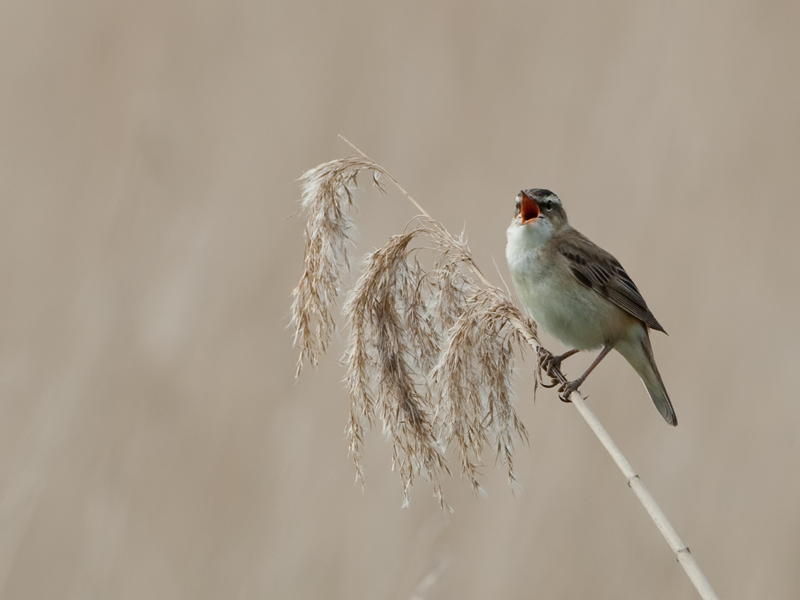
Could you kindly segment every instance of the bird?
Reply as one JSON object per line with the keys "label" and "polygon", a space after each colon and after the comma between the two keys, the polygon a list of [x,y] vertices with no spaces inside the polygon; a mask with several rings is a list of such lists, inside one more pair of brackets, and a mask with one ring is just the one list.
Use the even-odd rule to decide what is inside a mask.
{"label": "bird", "polygon": [[507,230],[506,258],[516,292],[525,309],[539,326],[556,339],[572,349],[559,356],[545,355],[544,367],[559,367],[562,361],[580,351],[601,350],[595,360],[577,380],[563,383],[560,389],[562,399],[567,400],[570,394],[577,390],[591,372],[613,348],[617,350],[638,374],[658,411],[670,425],[677,426],[677,417],[655,362],[648,330],[666,332],[649,309],[639,290],[618,260],[571,226],[561,200],[552,191],[545,189],[526,189],[517,194],[513,220]]}

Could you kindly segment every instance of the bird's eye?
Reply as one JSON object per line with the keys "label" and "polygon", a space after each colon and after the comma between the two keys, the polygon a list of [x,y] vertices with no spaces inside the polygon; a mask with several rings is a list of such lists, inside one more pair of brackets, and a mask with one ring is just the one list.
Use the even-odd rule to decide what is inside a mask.
{"label": "bird's eye", "polygon": [[548,200],[545,204],[545,209],[548,211],[552,210],[553,206],[553,202],[550,200]]}

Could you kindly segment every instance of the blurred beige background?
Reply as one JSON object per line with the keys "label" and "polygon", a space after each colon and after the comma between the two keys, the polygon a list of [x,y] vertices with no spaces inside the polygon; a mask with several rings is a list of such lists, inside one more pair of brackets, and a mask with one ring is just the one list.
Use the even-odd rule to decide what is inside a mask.
{"label": "blurred beige background", "polygon": [[[338,341],[317,371],[307,370],[296,383],[287,309],[302,262],[302,222],[295,217],[299,175],[316,164],[350,153],[336,135],[345,135],[392,172],[413,195],[453,230],[465,229],[479,264],[498,283],[493,258],[506,278],[504,244],[514,196],[523,187],[549,187],[561,196],[575,225],[622,260],[671,336],[654,337],[655,352],[682,425],[673,430],[662,422],[632,371],[616,353],[583,386],[592,406],[634,464],[723,598],[800,598],[800,404],[797,400],[800,182],[800,5],[796,2],[405,2],[91,1],[14,0],[0,4],[0,595],[3,599],[430,598],[696,598],[694,590],[618,471],[573,408],[546,391],[532,404],[532,360],[519,364],[518,406],[531,440],[518,448],[517,472],[525,493],[514,498],[490,455],[483,473],[487,498],[476,498],[458,477],[444,485],[455,515],[441,515],[425,482],[414,488],[411,507],[401,510],[402,490],[379,431],[367,440],[367,490],[356,487],[343,433],[348,411]],[[400,195],[360,194],[356,257],[403,228],[415,212]]]}

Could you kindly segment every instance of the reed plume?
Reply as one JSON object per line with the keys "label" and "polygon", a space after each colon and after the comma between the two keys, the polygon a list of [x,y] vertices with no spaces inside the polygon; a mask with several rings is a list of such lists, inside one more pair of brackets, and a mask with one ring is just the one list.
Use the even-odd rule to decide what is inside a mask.
{"label": "reed plume", "polygon": [[[457,453],[462,473],[478,491],[478,472],[484,452],[490,445],[506,465],[510,482],[514,485],[513,457],[515,437],[527,437],[514,408],[511,385],[514,355],[526,340],[538,341],[535,323],[518,309],[506,292],[490,284],[478,271],[464,236],[455,236],[424,212],[415,222],[365,258],[362,273],[346,297],[342,310],[349,332],[345,355],[346,383],[351,398],[350,417],[346,428],[350,453],[355,463],[357,480],[363,481],[362,459],[364,432],[378,421],[392,445],[392,469],[399,471],[407,504],[411,486],[420,475],[432,483],[435,496],[445,508],[439,477],[450,474],[446,453],[451,444]],[[395,181],[385,169],[365,157],[354,156],[325,163],[303,174],[301,208],[307,220],[304,270],[293,295],[292,319],[295,329],[295,345],[300,348],[298,375],[305,361],[314,366],[327,348],[335,323],[332,312],[350,262],[347,253],[352,222],[349,212],[355,205],[354,194],[359,173],[368,170],[379,189],[381,176]],[[423,252],[432,254],[431,267],[423,267],[418,257]]]}

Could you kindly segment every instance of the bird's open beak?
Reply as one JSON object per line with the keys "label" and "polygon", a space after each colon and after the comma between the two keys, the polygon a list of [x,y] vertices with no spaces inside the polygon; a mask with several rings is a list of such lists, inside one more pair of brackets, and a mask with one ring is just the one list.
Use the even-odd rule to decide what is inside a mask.
{"label": "bird's open beak", "polygon": [[525,224],[533,221],[539,217],[540,211],[537,203],[522,191],[522,198],[520,211],[520,215],[522,219],[522,223]]}

